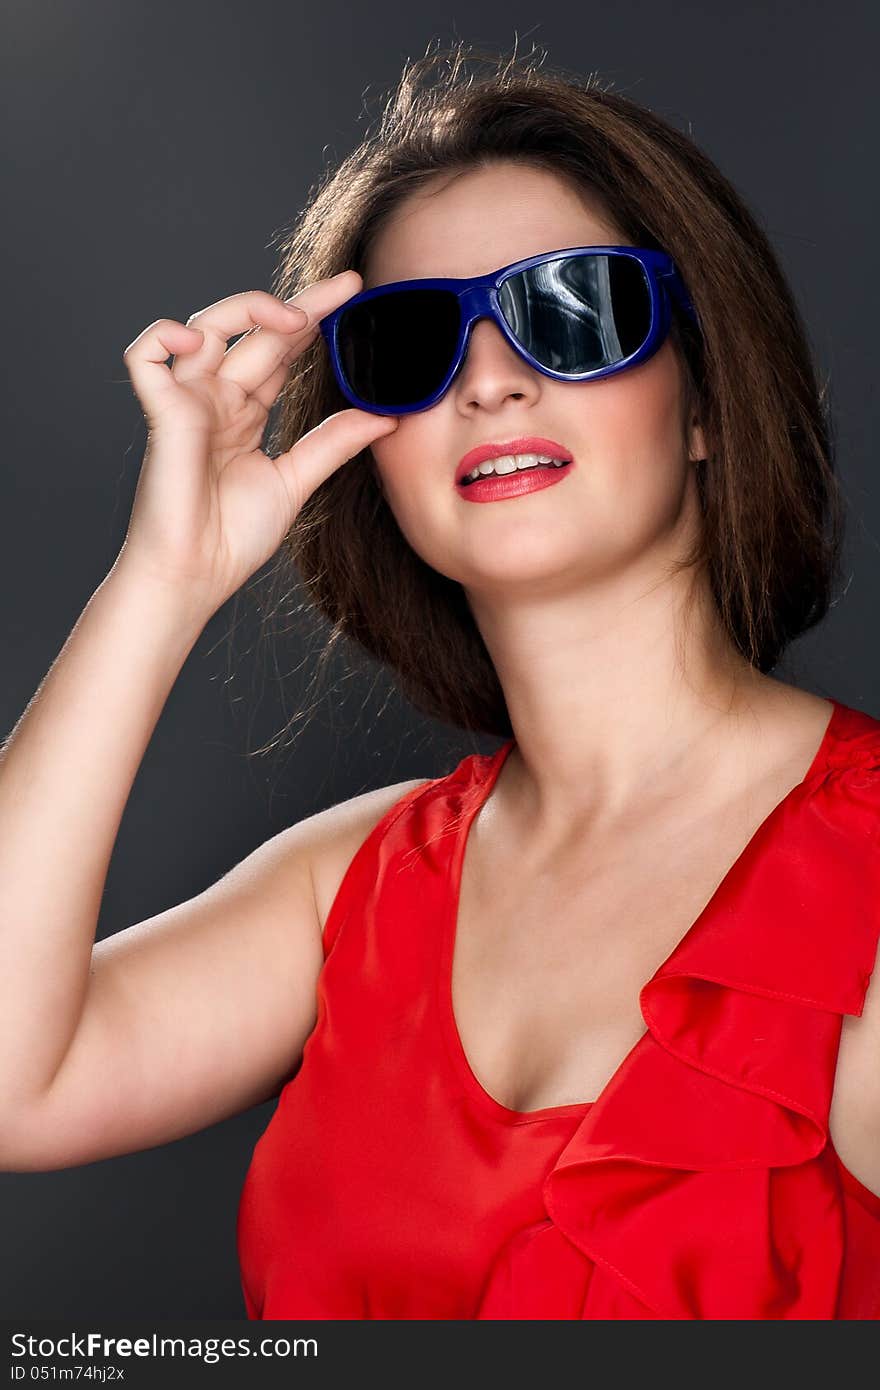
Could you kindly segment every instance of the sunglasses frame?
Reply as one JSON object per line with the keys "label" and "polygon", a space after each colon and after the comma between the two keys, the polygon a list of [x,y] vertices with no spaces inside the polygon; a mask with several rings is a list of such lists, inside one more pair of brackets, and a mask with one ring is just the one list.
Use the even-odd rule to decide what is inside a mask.
{"label": "sunglasses frame", "polygon": [[[534,369],[557,381],[578,382],[600,379],[637,365],[652,356],[661,346],[669,330],[672,311],[670,291],[684,311],[698,324],[697,314],[678,269],[666,251],[626,246],[600,245],[563,248],[523,259],[481,276],[462,278],[426,278],[392,282],[359,292],[320,320],[320,329],[328,348],[334,376],[343,395],[354,407],[379,415],[400,416],[429,409],[446,394],[464,360],[473,324],[486,316],[494,321],[514,350]],[[539,363],[517,339],[499,308],[498,293],[505,280],[518,273],[558,259],[586,254],[625,255],[640,262],[651,296],[651,324],[646,340],[636,351],[618,363],[577,374],[562,373]],[[446,377],[436,391],[415,404],[378,406],[361,400],[347,383],[340,356],[338,338],[341,316],[355,305],[389,293],[436,288],[454,294],[459,302],[460,320],[457,345]]]}

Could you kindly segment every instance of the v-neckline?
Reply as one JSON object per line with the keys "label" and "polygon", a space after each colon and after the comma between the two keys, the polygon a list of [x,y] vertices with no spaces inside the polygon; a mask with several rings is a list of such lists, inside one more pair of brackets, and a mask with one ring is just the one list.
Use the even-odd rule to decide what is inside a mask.
{"label": "v-neckline", "polygon": [[[449,1056],[460,1085],[489,1117],[506,1124],[515,1125],[582,1117],[601,1100],[650,1033],[648,1026],[615,1068],[594,1100],[564,1103],[528,1111],[517,1110],[505,1105],[490,1094],[476,1076],[465,1051],[454,1013],[452,980],[465,852],[471,827],[477,815],[490,797],[503,765],[517,742],[512,738],[503,743],[496,752],[485,756],[479,775],[482,779],[478,796],[473,797],[460,819],[451,848],[447,905],[440,947],[438,990],[442,1032]],[[821,739],[805,773],[773,807],[761,821],[728,868],[699,913],[640,990],[639,994],[653,982],[699,930],[725,886],[769,824],[779,816],[790,801],[825,770],[829,755],[848,708],[833,697],[828,697],[832,710]]]}

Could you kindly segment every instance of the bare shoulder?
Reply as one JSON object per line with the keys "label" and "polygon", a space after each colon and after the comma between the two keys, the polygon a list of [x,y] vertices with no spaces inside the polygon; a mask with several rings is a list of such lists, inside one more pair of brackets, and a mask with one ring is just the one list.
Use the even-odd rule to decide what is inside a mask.
{"label": "bare shoulder", "polygon": [[309,854],[319,931],[322,935],[332,905],[346,871],[356,852],[379,822],[406,794],[431,780],[426,778],[415,778],[374,789],[346,800],[309,818]]}
{"label": "bare shoulder", "polygon": [[21,1109],[14,1125],[4,1123],[0,1160],[4,1170],[21,1171],[68,1167],[172,1141],[275,1096],[300,1066],[304,1044],[316,1023],[316,980],[321,970],[323,922],[337,881],[361,842],[398,799],[421,782],[417,778],[370,791],[298,821],[266,840],[202,893],[98,942],[93,949],[88,989],[79,1025],[49,1085]]}

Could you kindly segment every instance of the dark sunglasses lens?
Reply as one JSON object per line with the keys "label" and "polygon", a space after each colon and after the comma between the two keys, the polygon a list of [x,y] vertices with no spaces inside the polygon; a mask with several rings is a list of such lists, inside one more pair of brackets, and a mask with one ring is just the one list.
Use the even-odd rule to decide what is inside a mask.
{"label": "dark sunglasses lens", "polygon": [[354,304],[343,312],[338,323],[338,345],[340,362],[349,385],[360,399],[372,405],[389,407],[414,405],[432,395],[442,383],[452,360],[458,336],[460,317],[458,299],[444,290],[419,289],[394,291]]}
{"label": "dark sunglasses lens", "polygon": [[647,339],[651,321],[651,294],[644,266],[635,256],[595,254],[562,257],[516,273],[504,281],[498,292],[500,310],[516,337],[539,363],[560,373],[580,374],[619,363],[632,355]]}

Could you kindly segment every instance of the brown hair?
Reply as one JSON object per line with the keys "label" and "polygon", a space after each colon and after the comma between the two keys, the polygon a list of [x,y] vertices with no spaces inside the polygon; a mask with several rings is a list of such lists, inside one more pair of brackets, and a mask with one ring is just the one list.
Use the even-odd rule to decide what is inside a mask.
{"label": "brown hair", "polygon": [[[352,267],[362,273],[367,252],[391,209],[435,174],[460,172],[496,160],[518,160],[554,172],[600,201],[633,244],[666,250],[677,263],[699,317],[699,330],[674,308],[671,338],[684,368],[686,420],[696,402],[709,454],[697,467],[703,533],[682,566],[705,567],[720,621],[738,652],[763,673],[772,669],[789,643],[825,616],[839,572],[844,506],[835,474],[826,387],[819,388],[803,321],[768,238],[729,181],[686,134],[597,79],[544,68],[542,59],[485,55],[461,42],[407,63],[376,128],[311,191],[306,209],[282,244],[273,292],[286,299],[306,284]],[[426,565],[404,538],[376,482],[369,448],[338,469],[312,494],[292,526],[273,574],[277,599],[301,576],[309,606],[330,623],[323,659],[346,637],[394,674],[398,688],[418,710],[453,727],[506,738],[512,733],[503,691],[460,585]],[[298,360],[283,391],[270,448],[279,453],[330,413],[349,407],[333,377],[321,338]]]}

